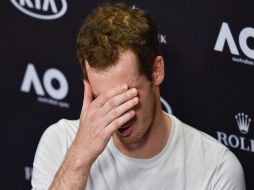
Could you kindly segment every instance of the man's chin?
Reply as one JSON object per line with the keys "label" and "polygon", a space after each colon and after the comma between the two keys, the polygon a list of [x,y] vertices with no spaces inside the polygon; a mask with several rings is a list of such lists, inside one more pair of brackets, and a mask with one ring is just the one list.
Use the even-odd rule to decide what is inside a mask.
{"label": "man's chin", "polygon": [[131,145],[137,144],[140,140],[139,136],[138,136],[136,131],[135,128],[137,126],[133,126],[128,129],[126,129],[126,132],[120,132],[118,129],[115,133],[115,138],[117,138],[117,141],[121,143],[126,145],[130,145],[133,144]]}

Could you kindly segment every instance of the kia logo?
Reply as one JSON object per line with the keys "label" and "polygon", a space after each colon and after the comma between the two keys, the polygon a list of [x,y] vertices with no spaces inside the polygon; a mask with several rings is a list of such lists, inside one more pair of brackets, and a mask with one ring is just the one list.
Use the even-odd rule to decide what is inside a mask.
{"label": "kia logo", "polygon": [[28,0],[11,0],[12,4],[19,10],[25,14],[38,19],[49,20],[51,20],[59,18],[65,14],[67,10],[67,5],[66,0],[34,0],[36,1]]}

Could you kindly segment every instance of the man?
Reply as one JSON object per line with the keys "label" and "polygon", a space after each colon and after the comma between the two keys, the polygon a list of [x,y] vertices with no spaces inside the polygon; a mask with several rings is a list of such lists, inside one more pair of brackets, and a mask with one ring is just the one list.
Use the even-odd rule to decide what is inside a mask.
{"label": "man", "polygon": [[62,120],[48,128],[41,138],[34,161],[32,183],[33,189],[52,189],[123,190],[156,190],[160,189],[184,190],[244,190],[245,186],[242,168],[238,160],[228,149],[211,137],[183,123],[175,117],[164,113],[161,108],[159,86],[164,78],[164,61],[159,50],[158,28],[154,23],[149,14],[141,10],[136,10],[122,4],[100,6],[85,20],[78,37],[78,55],[84,75],[84,86],[85,86],[83,106],[79,121]]}

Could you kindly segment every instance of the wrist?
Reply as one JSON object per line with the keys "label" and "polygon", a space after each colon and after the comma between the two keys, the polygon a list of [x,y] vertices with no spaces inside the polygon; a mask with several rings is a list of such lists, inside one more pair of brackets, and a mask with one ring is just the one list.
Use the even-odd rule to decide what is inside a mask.
{"label": "wrist", "polygon": [[70,159],[70,164],[73,170],[73,171],[77,171],[86,169],[90,169],[92,165],[95,160],[91,155],[90,153],[89,153],[78,145],[77,144],[73,143],[68,152],[68,156]]}

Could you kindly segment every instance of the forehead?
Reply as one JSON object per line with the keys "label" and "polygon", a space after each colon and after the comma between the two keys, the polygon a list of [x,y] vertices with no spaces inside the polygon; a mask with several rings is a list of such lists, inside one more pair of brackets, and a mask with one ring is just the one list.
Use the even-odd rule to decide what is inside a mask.
{"label": "forehead", "polygon": [[119,55],[119,59],[116,64],[106,69],[101,69],[91,68],[87,62],[86,64],[86,68],[89,82],[90,82],[93,91],[95,95],[97,95],[109,89],[122,84],[126,84],[130,87],[136,87],[140,84],[142,76],[140,74],[138,68],[138,61],[136,55],[131,51],[130,50],[126,50],[126,51],[120,53]]}

